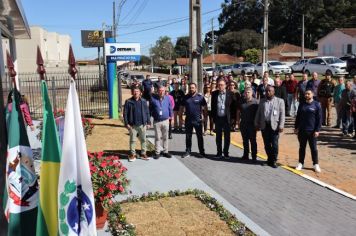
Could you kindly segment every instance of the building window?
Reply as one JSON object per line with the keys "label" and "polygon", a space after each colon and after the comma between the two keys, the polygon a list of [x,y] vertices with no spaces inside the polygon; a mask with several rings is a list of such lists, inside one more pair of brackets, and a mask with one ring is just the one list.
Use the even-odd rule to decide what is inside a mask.
{"label": "building window", "polygon": [[346,53],[348,54],[352,54],[352,44],[347,44],[347,48]]}

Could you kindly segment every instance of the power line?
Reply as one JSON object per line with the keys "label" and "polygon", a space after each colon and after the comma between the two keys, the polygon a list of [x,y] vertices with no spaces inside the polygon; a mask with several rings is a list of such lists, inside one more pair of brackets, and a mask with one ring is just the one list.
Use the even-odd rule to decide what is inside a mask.
{"label": "power line", "polygon": [[140,1],[141,0],[136,0],[136,1],[133,6],[123,18],[121,21],[122,22],[125,20],[136,7],[137,5]]}
{"label": "power line", "polygon": [[[157,26],[148,28],[145,29],[132,32],[121,34],[121,36],[129,35],[138,33],[147,31],[163,27],[174,24],[189,20],[189,17],[185,17],[187,18],[183,18],[183,19],[172,22]],[[214,12],[221,10],[223,8],[219,8],[219,9],[212,10],[204,13],[201,15],[206,15],[211,13]]]}
{"label": "power line", "polygon": [[134,23],[137,19],[142,13],[145,7],[146,7],[149,0],[143,0],[143,1],[135,13],[136,14],[133,14],[129,21],[130,23]]}

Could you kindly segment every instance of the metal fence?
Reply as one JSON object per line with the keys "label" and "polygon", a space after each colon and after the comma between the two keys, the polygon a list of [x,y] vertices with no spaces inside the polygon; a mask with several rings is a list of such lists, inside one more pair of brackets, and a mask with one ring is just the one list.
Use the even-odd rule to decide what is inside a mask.
{"label": "metal fence", "polygon": [[[77,75],[76,80],[76,87],[78,94],[80,105],[82,115],[101,115],[108,114],[109,110],[107,88],[107,84],[102,75],[101,76],[96,72],[84,72]],[[41,119],[43,114],[42,107],[41,82],[38,74],[18,74],[21,95],[25,95],[29,103],[30,112],[33,119]],[[48,93],[52,104],[53,110],[65,109],[66,105],[70,82],[70,75],[62,72],[52,72],[46,74],[46,80],[48,89]],[[7,74],[2,83],[5,98],[4,99],[5,103],[7,100],[7,96],[11,90],[12,86],[11,80]]]}

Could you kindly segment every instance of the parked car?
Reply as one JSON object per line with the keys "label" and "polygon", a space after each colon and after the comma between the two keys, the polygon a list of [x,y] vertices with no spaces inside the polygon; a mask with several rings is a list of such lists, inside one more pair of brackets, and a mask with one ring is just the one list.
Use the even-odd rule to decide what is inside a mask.
{"label": "parked car", "polygon": [[306,63],[307,63],[308,59],[303,59],[299,60],[292,65],[291,68],[291,69],[293,73],[296,72],[304,72],[304,68]]}
{"label": "parked car", "polygon": [[349,74],[351,76],[355,76],[356,74],[356,56],[355,56],[353,57],[352,57],[348,59],[347,58],[346,65],[346,70]]}
{"label": "parked car", "polygon": [[145,78],[142,74],[129,74],[128,77],[127,82],[127,86],[129,89],[132,85],[135,79],[141,84],[142,82]]}
{"label": "parked car", "polygon": [[347,62],[348,59],[356,57],[356,54],[349,54],[351,55],[346,55],[342,57],[338,58],[341,59],[343,61]]}
{"label": "parked car", "polygon": [[329,56],[325,56],[323,57],[319,57],[313,58],[308,60],[307,64],[305,66],[304,71],[309,75],[314,72],[316,72],[319,74],[326,75],[324,74],[329,73],[332,75],[343,75],[348,74],[346,70],[346,62],[343,61],[336,57]]}
{"label": "parked car", "polygon": [[223,72],[225,75],[229,73],[232,73],[232,66],[230,65],[224,65],[226,66],[221,66],[217,67],[217,71],[219,72]]}
{"label": "parked car", "polygon": [[254,69],[255,65],[249,62],[240,62],[242,63],[235,64],[232,66],[232,70],[233,74],[238,75],[252,74],[254,71]]}
{"label": "parked car", "polygon": [[203,73],[207,74],[208,76],[212,76],[214,71],[214,68],[210,67],[205,68],[203,69]]}
{"label": "parked car", "polygon": [[[291,68],[288,66],[279,61],[267,61],[268,71],[270,75],[281,74],[287,74],[291,73]],[[262,75],[263,67],[262,68],[262,63],[259,63],[255,65],[255,70],[253,71],[259,75]]]}

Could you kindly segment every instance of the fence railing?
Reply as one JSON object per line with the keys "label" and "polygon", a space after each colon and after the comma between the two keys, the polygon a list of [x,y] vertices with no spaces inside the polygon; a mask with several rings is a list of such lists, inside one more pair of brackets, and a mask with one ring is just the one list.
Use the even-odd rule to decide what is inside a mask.
{"label": "fence railing", "polygon": [[[99,115],[108,114],[109,108],[108,102],[107,85],[106,81],[103,76],[96,72],[80,72],[76,78],[76,87],[78,94],[80,105],[82,115]],[[21,94],[25,96],[29,102],[30,112],[33,119],[40,119],[43,115],[42,105],[41,84],[38,74],[19,74],[19,85]],[[48,89],[48,93],[54,110],[65,109],[66,105],[70,81],[70,75],[62,72],[57,73],[52,72],[46,74],[46,80]],[[7,75],[2,82],[4,94],[4,101],[7,102],[7,96],[11,90],[12,86],[11,79]]]}

